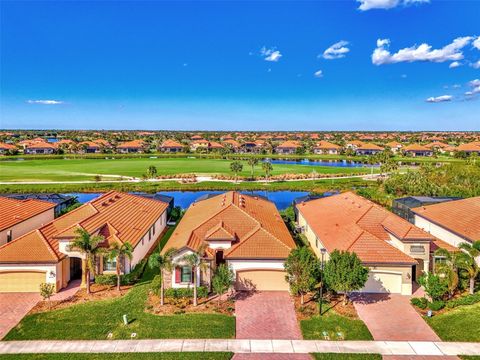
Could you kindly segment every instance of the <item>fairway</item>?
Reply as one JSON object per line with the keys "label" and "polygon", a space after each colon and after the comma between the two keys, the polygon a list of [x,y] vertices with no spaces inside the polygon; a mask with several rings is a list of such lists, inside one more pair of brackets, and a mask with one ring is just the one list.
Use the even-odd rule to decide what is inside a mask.
{"label": "fairway", "polygon": [[[158,175],[184,174],[189,173],[212,175],[216,174],[233,175],[230,169],[231,160],[213,159],[185,158],[135,158],[131,159],[68,159],[34,160],[0,161],[0,181],[66,181],[93,180],[96,174],[112,178],[123,176],[140,178],[146,172],[148,167],[152,165],[157,168]],[[353,168],[326,166],[292,165],[275,165],[273,167],[272,175],[291,173],[310,173],[314,171],[320,174],[348,174],[367,173],[371,170],[367,168]],[[243,169],[241,175],[250,176],[251,169],[246,161],[242,161]],[[255,168],[254,175],[259,176],[264,176],[260,162]]]}

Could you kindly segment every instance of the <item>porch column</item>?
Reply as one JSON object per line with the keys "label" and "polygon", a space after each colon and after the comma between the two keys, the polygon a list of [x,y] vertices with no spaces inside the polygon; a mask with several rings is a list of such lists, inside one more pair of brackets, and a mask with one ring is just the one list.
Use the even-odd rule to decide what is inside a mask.
{"label": "porch column", "polygon": [[81,283],[80,287],[83,288],[87,287],[86,286],[85,272],[86,270],[86,260],[82,258],[81,261],[82,259],[81,265],[82,263],[82,268]]}

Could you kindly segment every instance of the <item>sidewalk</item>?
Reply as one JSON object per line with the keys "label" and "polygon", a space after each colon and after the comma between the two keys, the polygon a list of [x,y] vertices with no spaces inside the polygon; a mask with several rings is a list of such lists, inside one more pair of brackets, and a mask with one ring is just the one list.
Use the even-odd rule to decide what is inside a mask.
{"label": "sidewalk", "polygon": [[175,339],[155,340],[126,340],[72,341],[0,341],[0,354],[31,353],[116,353],[139,352],[223,352],[246,353],[277,353],[281,354],[332,353],[372,353],[384,355],[434,356],[471,355],[480,355],[480,343],[442,342],[394,341],[328,341],[306,340],[249,340],[231,339],[227,340],[217,339]]}

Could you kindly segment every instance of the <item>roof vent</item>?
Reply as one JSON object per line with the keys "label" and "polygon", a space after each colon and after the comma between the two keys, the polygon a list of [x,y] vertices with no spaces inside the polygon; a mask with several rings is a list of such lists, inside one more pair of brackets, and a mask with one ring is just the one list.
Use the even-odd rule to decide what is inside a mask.
{"label": "roof vent", "polygon": [[108,204],[105,200],[104,203],[103,201],[101,205],[104,206],[108,206]]}

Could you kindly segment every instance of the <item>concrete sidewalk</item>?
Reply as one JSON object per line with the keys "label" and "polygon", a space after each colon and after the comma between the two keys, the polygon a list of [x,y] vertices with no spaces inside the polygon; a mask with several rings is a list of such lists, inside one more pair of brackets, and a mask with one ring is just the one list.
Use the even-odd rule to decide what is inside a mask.
{"label": "concrete sidewalk", "polygon": [[227,340],[217,339],[167,339],[163,340],[126,340],[72,341],[0,341],[0,354],[31,353],[118,353],[141,352],[223,352],[246,353],[277,353],[281,354],[332,353],[372,353],[384,355],[429,356],[480,355],[480,343],[442,342],[394,341],[328,341],[306,340],[265,340],[231,339]]}

